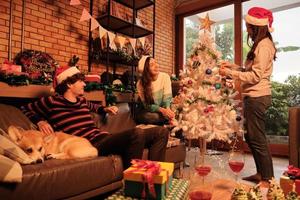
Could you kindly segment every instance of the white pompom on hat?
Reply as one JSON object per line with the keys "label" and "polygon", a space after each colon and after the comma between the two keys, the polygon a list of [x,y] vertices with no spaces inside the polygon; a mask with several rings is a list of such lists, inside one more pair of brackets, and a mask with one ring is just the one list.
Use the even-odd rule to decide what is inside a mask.
{"label": "white pompom on hat", "polygon": [[70,67],[57,74],[56,78],[57,80],[57,84],[60,84],[61,83],[69,77],[70,77],[76,74],[81,73],[78,69],[78,68],[74,66],[75,67]]}
{"label": "white pompom on hat", "polygon": [[268,26],[269,32],[273,32],[274,30],[272,27],[273,19],[273,15],[271,11],[267,9],[260,7],[254,7],[248,10],[248,14],[245,17],[245,21],[250,24],[258,26]]}
{"label": "white pompom on hat", "polygon": [[145,65],[145,63],[147,59],[147,58],[151,57],[147,55],[143,55],[139,61],[138,64],[138,71],[139,73],[143,73]]}

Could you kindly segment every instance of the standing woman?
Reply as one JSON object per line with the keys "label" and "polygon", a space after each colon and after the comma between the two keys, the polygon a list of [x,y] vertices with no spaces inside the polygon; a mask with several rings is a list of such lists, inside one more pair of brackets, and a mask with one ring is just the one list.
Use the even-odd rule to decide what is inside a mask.
{"label": "standing woman", "polygon": [[137,83],[137,89],[139,97],[142,103],[142,108],[137,112],[136,117],[138,123],[149,124],[162,125],[167,124],[169,120],[175,116],[174,112],[170,109],[170,105],[172,97],[172,93],[170,76],[167,74],[159,71],[159,66],[154,58],[147,56],[142,56],[139,62],[138,66],[138,70],[141,75],[140,79]]}
{"label": "standing woman", "polygon": [[[268,146],[268,144],[265,132],[265,116],[267,108],[271,105],[271,84],[270,79],[273,68],[273,62],[276,58],[276,49],[271,35],[272,29],[273,16],[271,11],[260,7],[253,7],[248,12],[245,18],[248,35],[247,40],[250,50],[247,55],[245,67],[239,67],[238,65],[225,61],[221,63],[220,74],[226,76],[230,77],[241,82],[242,85],[244,109],[244,114],[246,121],[246,128],[247,132],[245,136],[246,141],[252,152],[256,165],[257,173],[251,176],[243,178],[245,180],[264,183],[274,177],[272,158]],[[249,41],[251,38],[251,45]]]}

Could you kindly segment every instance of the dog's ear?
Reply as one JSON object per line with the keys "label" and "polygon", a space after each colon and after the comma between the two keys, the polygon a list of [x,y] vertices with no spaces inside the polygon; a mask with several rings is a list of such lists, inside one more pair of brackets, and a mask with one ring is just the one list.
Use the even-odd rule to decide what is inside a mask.
{"label": "dog's ear", "polygon": [[44,136],[43,139],[46,144],[50,143],[54,138],[56,136],[53,134],[49,134],[51,135]]}
{"label": "dog's ear", "polygon": [[8,130],[8,134],[11,139],[15,142],[19,142],[22,138],[23,136],[20,129],[14,126],[9,126]]}

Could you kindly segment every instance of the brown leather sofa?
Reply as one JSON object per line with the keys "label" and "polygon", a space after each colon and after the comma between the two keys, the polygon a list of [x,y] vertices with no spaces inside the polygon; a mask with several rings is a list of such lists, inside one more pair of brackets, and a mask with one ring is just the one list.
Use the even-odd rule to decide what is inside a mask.
{"label": "brown leather sofa", "polygon": [[289,126],[288,130],[289,136],[289,164],[293,165],[296,167],[300,167],[300,107],[293,107],[289,108]]}
{"label": "brown leather sofa", "polygon": [[[123,169],[121,158],[115,155],[105,157],[99,157],[91,159],[63,160],[48,160],[41,164],[25,165],[22,166],[23,172],[23,178],[21,183],[12,184],[10,183],[0,183],[0,199],[27,199],[85,199],[110,192],[122,187]],[[114,116],[109,116],[104,125],[100,123],[101,120],[97,114],[95,118],[98,125],[112,133],[114,133],[134,127],[135,123],[131,118],[128,104],[119,104],[119,114]],[[12,106],[0,104],[0,128],[6,130],[9,125],[12,124],[28,129],[30,128],[30,121],[24,116],[20,110]],[[182,144],[179,146],[168,148],[166,154],[166,161],[170,162],[174,162],[177,168],[182,165],[185,159],[185,146]]]}

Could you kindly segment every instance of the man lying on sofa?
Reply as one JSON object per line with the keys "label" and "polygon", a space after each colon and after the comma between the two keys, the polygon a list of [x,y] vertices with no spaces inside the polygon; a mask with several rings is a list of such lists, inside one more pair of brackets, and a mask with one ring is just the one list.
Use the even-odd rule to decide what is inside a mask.
{"label": "man lying on sofa", "polygon": [[117,106],[105,107],[89,102],[83,97],[85,84],[84,81],[84,75],[75,67],[70,67],[58,74],[56,78],[57,82],[57,86],[55,88],[56,95],[47,97],[43,97],[37,101],[29,104],[20,108],[23,112],[32,122],[38,126],[39,130],[47,134],[51,134],[55,131],[62,131],[66,133],[86,138],[90,141],[92,145],[98,149],[99,155],[104,156],[112,154],[116,154],[122,156],[123,164],[125,169],[129,167],[131,159],[141,159],[142,157],[144,147],[149,147],[149,159],[160,161],[164,161],[169,132],[166,128],[160,127],[155,127],[143,130],[137,128],[116,134],[112,134],[105,132],[101,132],[96,126],[93,120],[90,112],[95,112],[99,114],[103,114],[107,113],[112,114],[117,114],[118,110]]}

